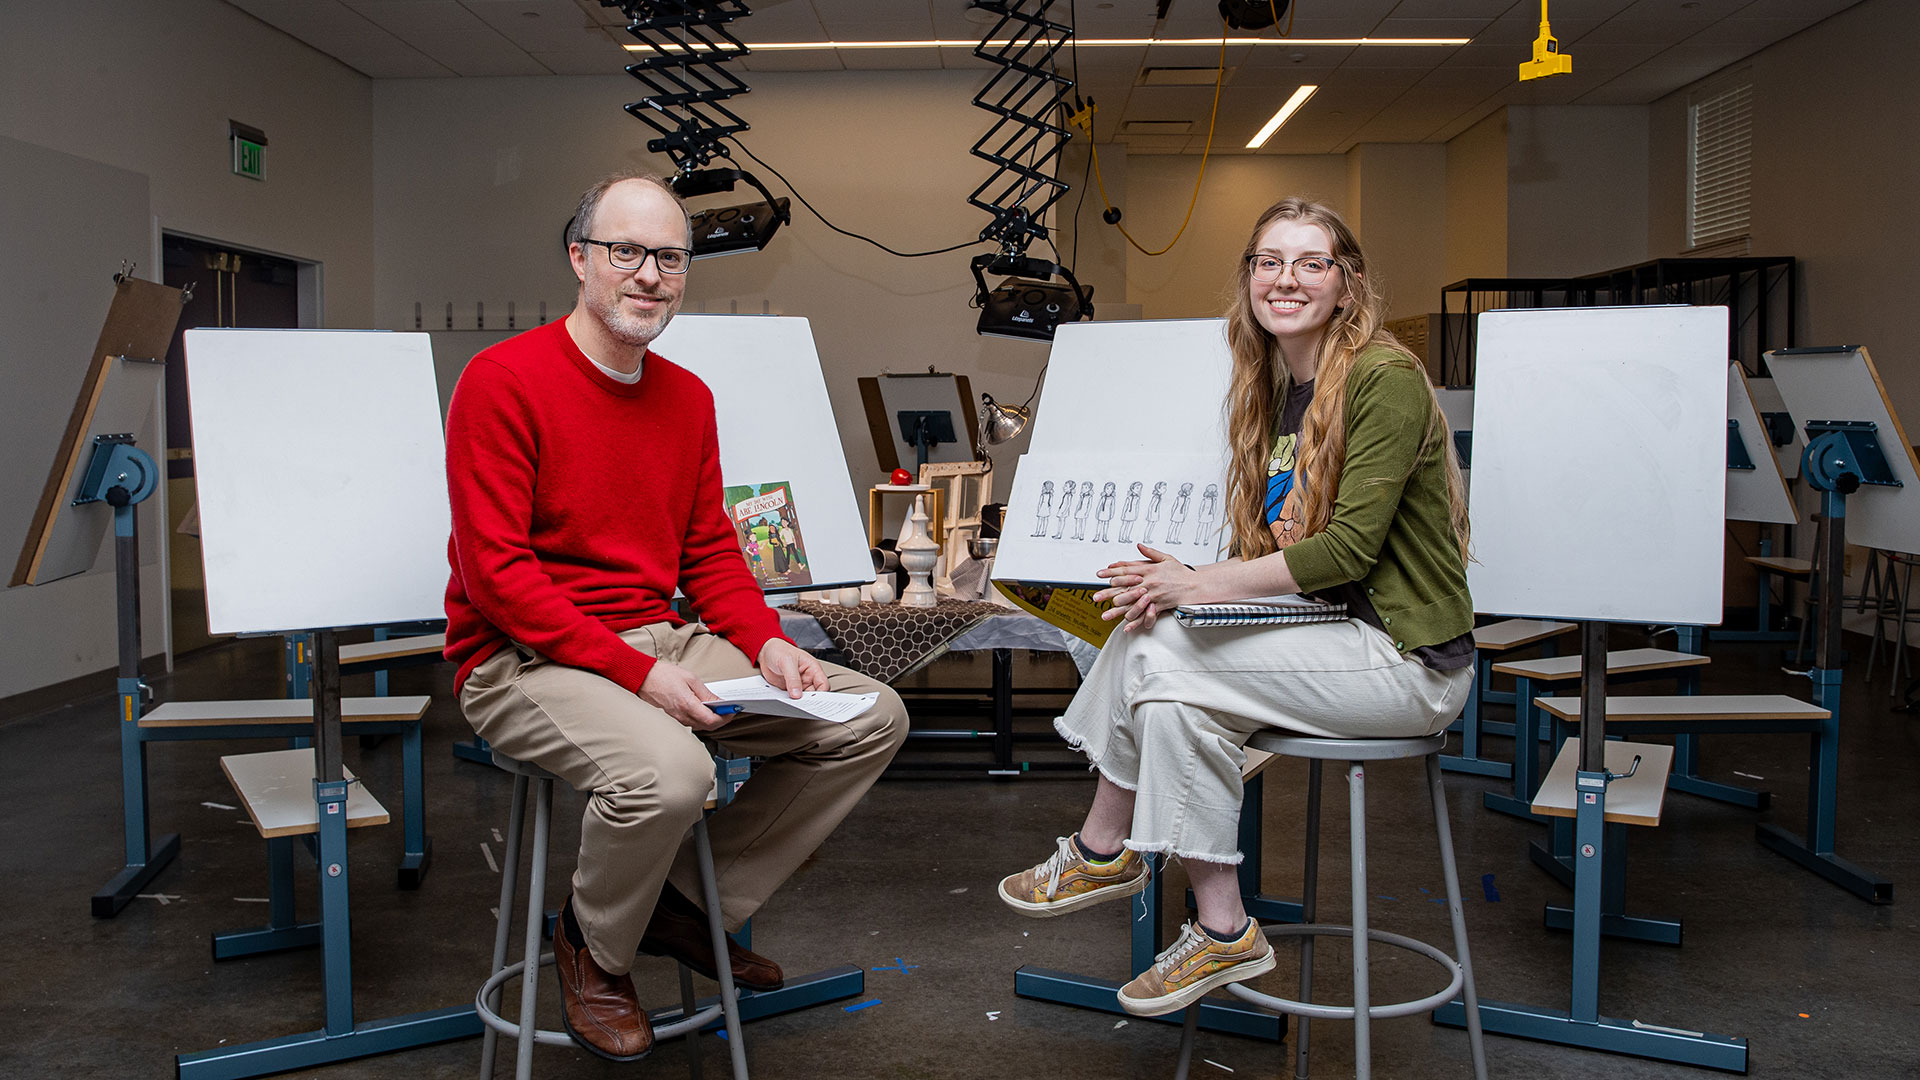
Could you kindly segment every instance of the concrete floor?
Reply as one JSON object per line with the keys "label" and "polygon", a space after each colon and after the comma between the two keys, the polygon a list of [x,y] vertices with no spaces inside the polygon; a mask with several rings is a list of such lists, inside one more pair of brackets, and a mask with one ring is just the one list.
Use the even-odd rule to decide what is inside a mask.
{"label": "concrete floor", "polygon": [[[749,1058],[757,1078],[1169,1077],[1179,1029],[1014,997],[1012,971],[1023,963],[1124,979],[1128,911],[1115,904],[1062,920],[1021,920],[993,900],[996,879],[1042,858],[1082,812],[1092,784],[1080,769],[992,781],[975,770],[931,773],[896,768],[755,921],[756,945],[795,974],[846,962],[866,968],[868,1008],[849,1013],[838,1003],[750,1025]],[[29,715],[0,716],[0,869],[9,946],[0,962],[0,1077],[169,1076],[173,1054],[312,1030],[323,1024],[319,956],[312,951],[211,963],[208,934],[263,922],[264,848],[220,774],[216,759],[258,743],[171,743],[151,748],[156,828],[183,834],[183,855],[154,886],[165,899],[138,899],[113,920],[90,917],[87,898],[119,867],[120,799],[109,681],[97,694]],[[1628,910],[1684,919],[1685,948],[1608,944],[1601,1007],[1612,1017],[1749,1038],[1752,1076],[1893,1078],[1920,1075],[1920,936],[1910,891],[1920,886],[1920,784],[1915,784],[1920,718],[1891,711],[1884,667],[1868,687],[1859,658],[1847,674],[1839,844],[1842,856],[1896,880],[1898,903],[1872,907],[1757,846],[1752,824],[1766,816],[1800,827],[1806,759],[1803,737],[1724,737],[1708,743],[1708,775],[1756,774],[1776,795],[1771,816],[1674,795],[1661,828],[1633,830]],[[509,778],[446,752],[465,732],[444,665],[395,673],[393,692],[434,694],[426,739],[433,868],[418,892],[392,888],[401,843],[397,826],[355,832],[352,845],[355,1005],[361,1020],[463,1003],[485,976],[498,881],[483,851],[506,821]],[[1544,830],[1480,808],[1480,794],[1505,782],[1450,774],[1450,803],[1482,997],[1565,1008],[1569,941],[1541,928],[1541,907],[1568,895],[1527,862],[1526,843]],[[1441,891],[1417,766],[1370,769],[1371,886],[1375,926],[1445,943],[1446,913],[1420,890]],[[248,640],[200,651],[155,684],[160,700],[278,695],[278,642]],[[1703,1076],[1700,1070],[1489,1036],[1492,1077],[1625,1078]],[[1376,1076],[1468,1077],[1464,1033],[1412,1018],[1374,1024]],[[1296,896],[1304,763],[1281,762],[1267,775],[1266,892]],[[325,1078],[470,1076],[478,1059],[476,1039],[310,1070]],[[1776,647],[1714,644],[1705,691],[1807,693],[1806,682],[1780,674]],[[1291,1076],[1282,1048],[1244,1038],[1202,1035],[1193,1075]],[[537,1051],[540,1076],[684,1076],[685,1051],[676,1043],[637,1065],[612,1065],[567,1047]],[[1329,774],[1321,917],[1332,922],[1347,912],[1344,784]],[[398,746],[360,748],[349,739],[348,761],[390,807],[398,803]],[[1427,961],[1376,954],[1376,994],[1413,997],[1431,989]],[[1314,1076],[1352,1075],[1350,1028],[1316,1024]],[[559,902],[577,834],[578,796],[565,792],[556,810],[553,904]],[[953,656],[910,682],[987,683],[986,657]],[[1020,657],[1019,685],[1071,685],[1071,668],[1059,657]],[[1317,968],[1328,995],[1344,993],[1345,948],[1322,945]],[[644,998],[674,999],[671,967],[653,960],[637,971]],[[1262,987],[1283,994],[1294,980],[1290,946]],[[723,1044],[705,1039],[706,1076],[725,1075]],[[315,913],[312,867],[301,865],[302,913]],[[556,1026],[552,976],[542,976],[544,1026]],[[948,728],[976,723],[924,713],[917,720]],[[1022,757],[1067,760],[1038,741]],[[1490,873],[1497,901],[1478,884]]]}

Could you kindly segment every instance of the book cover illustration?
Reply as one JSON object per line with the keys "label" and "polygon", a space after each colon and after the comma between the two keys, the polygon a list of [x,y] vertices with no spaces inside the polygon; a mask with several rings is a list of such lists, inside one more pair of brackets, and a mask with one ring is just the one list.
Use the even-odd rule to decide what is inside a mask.
{"label": "book cover illustration", "polygon": [[737,485],[724,487],[724,499],[743,554],[763,589],[802,587],[812,584],[799,521],[789,481],[781,481],[757,485]]}

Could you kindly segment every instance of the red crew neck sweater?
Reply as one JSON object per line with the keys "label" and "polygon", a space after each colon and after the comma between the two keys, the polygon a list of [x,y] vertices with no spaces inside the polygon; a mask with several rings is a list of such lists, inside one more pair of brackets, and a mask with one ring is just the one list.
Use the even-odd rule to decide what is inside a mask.
{"label": "red crew neck sweater", "polygon": [[778,617],[767,604],[740,550],[724,509],[712,394],[695,375],[649,351],[640,381],[628,386],[607,377],[579,350],[560,319],[483,350],[468,364],[457,385],[447,421],[447,465],[452,521],[446,657],[459,666],[457,684],[497,649],[513,641],[553,661],[596,672],[630,691],[638,691],[654,661],[616,637],[621,630],[656,622],[683,623],[670,607],[677,586],[703,621],[756,662],[765,642],[779,636]]}

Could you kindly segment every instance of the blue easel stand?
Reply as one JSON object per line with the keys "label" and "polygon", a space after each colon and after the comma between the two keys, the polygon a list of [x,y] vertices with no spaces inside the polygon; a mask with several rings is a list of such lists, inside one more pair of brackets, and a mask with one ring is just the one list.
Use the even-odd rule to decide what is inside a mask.
{"label": "blue easel stand", "polygon": [[91,897],[91,913],[97,917],[113,917],[174,860],[179,850],[179,834],[166,834],[155,841],[152,837],[145,775],[146,745],[137,722],[150,692],[140,677],[141,632],[138,541],[136,507],[157,489],[159,471],[152,458],[134,445],[130,435],[104,435],[96,437],[77,504],[103,500],[113,507],[116,577],[118,656],[115,706],[120,733],[125,867]]}
{"label": "blue easel stand", "polygon": [[1841,682],[1841,590],[1835,568],[1843,566],[1847,497],[1864,485],[1899,486],[1880,451],[1873,422],[1819,421],[1806,423],[1809,442],[1803,456],[1802,475],[1821,493],[1824,520],[1821,559],[1829,580],[1820,592],[1814,668],[1807,673],[1813,683],[1814,701],[1830,713],[1813,738],[1805,837],[1797,836],[1778,825],[1762,824],[1757,827],[1758,842],[1871,903],[1882,904],[1892,902],[1892,882],[1835,855]]}
{"label": "blue easel stand", "polygon": [[[1617,778],[1605,768],[1605,676],[1607,624],[1595,621],[1583,624],[1580,742],[1582,760],[1576,775],[1575,855],[1573,859],[1572,961],[1569,1008],[1562,1010],[1483,1000],[1479,1002],[1480,1021],[1487,1032],[1743,1073],[1747,1070],[1747,1041],[1685,1029],[1605,1017],[1599,1012],[1600,947],[1607,920],[1608,834],[1605,819],[1607,785]],[[1434,1015],[1435,1023],[1465,1027],[1465,1007],[1457,1001],[1442,1006]]]}
{"label": "blue easel stand", "polygon": [[183,1080],[237,1080],[321,1065],[480,1034],[483,1028],[471,1004],[357,1024],[353,1016],[346,804],[350,782],[345,779],[341,756],[339,669],[336,631],[327,628],[313,634],[316,775],[314,791],[318,820],[317,849],[322,916],[319,931],[324,970],[325,1027],[316,1031],[176,1056],[176,1075]]}

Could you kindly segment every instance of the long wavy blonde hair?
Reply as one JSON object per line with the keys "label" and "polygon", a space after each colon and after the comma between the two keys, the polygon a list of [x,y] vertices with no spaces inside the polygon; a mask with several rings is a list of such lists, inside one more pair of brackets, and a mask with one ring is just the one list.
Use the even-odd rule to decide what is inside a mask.
{"label": "long wavy blonde hair", "polygon": [[[1357,356],[1368,347],[1381,347],[1418,366],[1419,362],[1384,326],[1386,303],[1368,269],[1356,237],[1337,213],[1321,204],[1290,196],[1269,207],[1256,222],[1237,266],[1228,313],[1227,338],[1234,362],[1226,417],[1231,457],[1228,512],[1236,554],[1247,560],[1274,552],[1277,546],[1265,515],[1268,472],[1279,415],[1291,387],[1291,375],[1276,338],[1259,323],[1250,293],[1250,260],[1262,236],[1278,220],[1294,220],[1321,227],[1328,236],[1346,294],[1321,339],[1313,400],[1303,419],[1295,468],[1303,536],[1322,531],[1330,520],[1345,455],[1347,388]],[[1444,446],[1448,429],[1436,399],[1431,409],[1420,460],[1439,445],[1446,472],[1450,518],[1464,560],[1468,556],[1469,531],[1463,483],[1455,456]]]}

